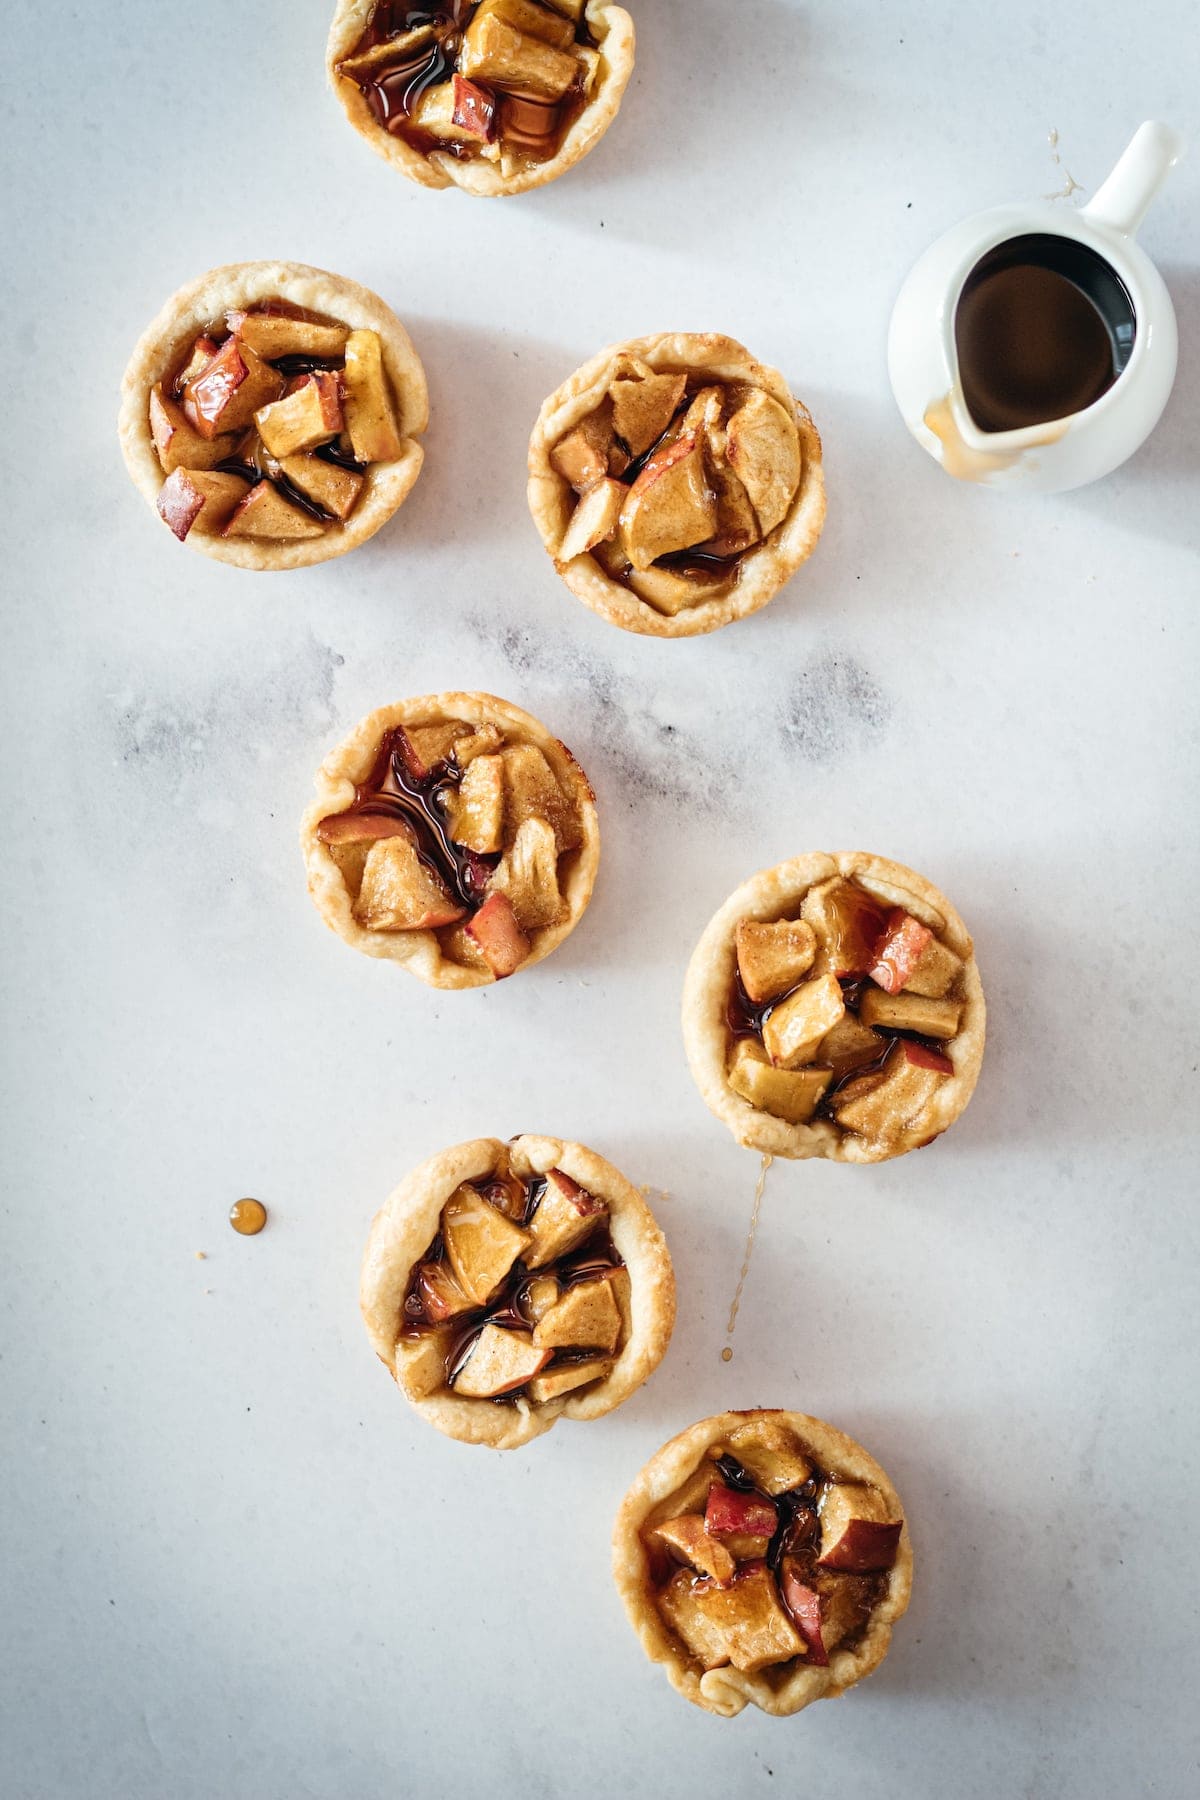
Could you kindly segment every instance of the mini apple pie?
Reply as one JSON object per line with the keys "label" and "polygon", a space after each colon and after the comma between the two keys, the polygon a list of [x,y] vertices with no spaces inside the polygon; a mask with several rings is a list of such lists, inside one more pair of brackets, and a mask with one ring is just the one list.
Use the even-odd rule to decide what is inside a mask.
{"label": "mini apple pie", "polygon": [[692,956],[684,988],[683,1021],[688,1060],[705,1101],[741,1143],[769,1154],[793,1158],[819,1156],[850,1162],[880,1162],[929,1143],[957,1119],[974,1090],[985,1043],[985,1003],[970,936],[955,909],[932,884],[903,866],[864,852],[804,855],[755,876],[736,891],[711,921]]}
{"label": "mini apple pie", "polygon": [[665,1240],[641,1194],[607,1160],[578,1144],[527,1134],[510,1142],[482,1138],[439,1153],[416,1168],[393,1193],[373,1222],[363,1265],[360,1295],[363,1314],[374,1348],[416,1410],[448,1436],[501,1449],[518,1447],[550,1429],[559,1417],[595,1419],[613,1410],[647,1379],[664,1355],[676,1317],[674,1278]]}
{"label": "mini apple pie", "polygon": [[860,1446],[830,1425],[801,1413],[761,1409],[720,1414],[688,1428],[653,1456],[631,1487],[618,1513],[613,1538],[614,1575],[625,1607],[648,1657],[664,1666],[671,1684],[692,1703],[727,1718],[751,1704],[776,1717],[794,1714],[818,1699],[839,1695],[874,1671],[888,1651],[893,1626],[909,1606],[913,1554],[899,1498],[883,1470]]}
{"label": "mini apple pie", "polygon": [[257,262],[218,268],[177,292],[142,336],[124,376],[119,426],[124,457],[134,481],[177,538],[219,560],[252,570],[293,568],[328,560],[367,540],[400,506],[416,480],[424,455],[417,438],[429,422],[425,373],[404,328],[378,296],[344,278],[296,263]]}
{"label": "mini apple pie", "polygon": [[325,921],[354,949],[402,963],[433,987],[463,988],[490,984],[544,958],[575,928],[589,901],[599,860],[599,827],[592,788],[571,753],[535,719],[509,703],[485,694],[447,693],[402,702],[373,712],[325,759],[316,777],[317,797],[302,820],[301,836],[311,896]]}
{"label": "mini apple pie", "polygon": [[629,13],[606,0],[442,0],[418,7],[402,0],[339,0],[326,51],[331,84],[352,124],[379,154],[417,183],[438,189],[453,185],[478,195],[516,194],[555,180],[591,150],[614,120],[634,64],[634,26]]}
{"label": "mini apple pie", "polygon": [[813,551],[826,514],[821,443],[811,418],[777,371],[757,362],[734,340],[711,334],[659,334],[608,348],[581,368],[543,404],[530,444],[528,497],[531,512],[560,576],[577,596],[608,621],[639,634],[678,637],[706,633],[763,607]]}

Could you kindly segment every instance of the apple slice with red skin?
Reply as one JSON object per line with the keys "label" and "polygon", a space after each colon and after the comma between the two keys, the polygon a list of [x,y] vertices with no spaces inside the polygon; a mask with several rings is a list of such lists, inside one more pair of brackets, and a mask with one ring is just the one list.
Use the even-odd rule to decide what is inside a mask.
{"label": "apple slice with red skin", "polygon": [[835,1483],[826,1489],[820,1505],[821,1529],[821,1550],[817,1560],[821,1566],[850,1573],[860,1573],[888,1569],[893,1566],[904,1520],[892,1518],[892,1506],[877,1489],[856,1483]]}
{"label": "apple slice with red skin", "polygon": [[248,426],[257,410],[278,399],[284,390],[284,378],[237,338],[231,336],[199,373],[186,384],[184,398],[191,410],[188,414],[201,436],[210,439],[222,433]]}
{"label": "apple slice with red skin", "polygon": [[317,826],[317,836],[323,843],[330,844],[345,842],[371,841],[396,836],[413,836],[412,828],[405,820],[395,815],[362,813],[352,810],[328,816]]}
{"label": "apple slice with red skin", "polygon": [[909,1063],[948,1075],[954,1074],[954,1064],[949,1057],[922,1043],[910,1040],[903,1040],[904,1055]]}
{"label": "apple slice with red skin", "polygon": [[715,1481],[709,1491],[705,1515],[705,1528],[712,1535],[719,1537],[742,1535],[771,1539],[778,1523],[777,1509],[772,1502],[755,1493],[745,1493]]}
{"label": "apple slice with red skin", "polygon": [[820,1595],[802,1582],[794,1567],[789,1566],[789,1559],[785,1559],[781,1570],[780,1589],[784,1605],[807,1646],[810,1664],[819,1667],[828,1667],[828,1657],[822,1635],[822,1604]]}
{"label": "apple slice with red skin", "polygon": [[447,1262],[426,1264],[422,1267],[416,1286],[416,1293],[421,1302],[424,1319],[432,1324],[441,1323],[464,1312],[471,1310],[475,1303],[462,1289]]}
{"label": "apple slice with red skin", "polygon": [[203,534],[218,535],[242,503],[247,490],[245,481],[237,475],[215,470],[194,470],[179,466],[166,479],[159,491],[156,504],[160,516],[180,541],[184,541],[193,528]]}
{"label": "apple slice with red skin", "polygon": [[933,937],[932,930],[901,908],[893,908],[888,917],[886,932],[875,950],[876,960],[869,972],[871,979],[888,994],[897,994],[904,988]]}
{"label": "apple slice with red skin", "polygon": [[496,101],[492,94],[456,72],[453,78],[453,124],[484,142],[490,142],[495,135]]}
{"label": "apple slice with red skin", "polygon": [[478,947],[492,972],[498,980],[511,975],[528,957],[532,942],[518,924],[510,902],[505,894],[498,892],[492,894],[464,928],[466,933]]}

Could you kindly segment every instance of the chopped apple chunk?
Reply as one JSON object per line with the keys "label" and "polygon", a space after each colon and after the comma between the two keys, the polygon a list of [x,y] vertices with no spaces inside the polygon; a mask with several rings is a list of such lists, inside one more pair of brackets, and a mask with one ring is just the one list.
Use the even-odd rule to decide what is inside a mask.
{"label": "chopped apple chunk", "polygon": [[247,493],[246,481],[235,475],[217,471],[177,467],[160,488],[156,503],[159,514],[181,542],[194,530],[201,534],[215,535],[221,532]]}
{"label": "chopped apple chunk", "polygon": [[560,546],[558,561],[565,563],[591,550],[598,544],[612,537],[617,528],[626,490],[618,481],[604,477],[584,495],[575,509]]}
{"label": "chopped apple chunk", "polygon": [[364,329],[351,332],[345,347],[345,363],[342,375],[343,408],[346,428],[355,458],[362,462],[393,461],[403,453],[403,442],[398,430],[378,335],[374,331]]}
{"label": "chopped apple chunk", "polygon": [[799,484],[801,473],[801,451],[797,426],[777,400],[758,389],[752,389],[728,421],[726,454],[729,463],[744,485],[764,536],[770,533],[786,515]]}
{"label": "chopped apple chunk", "polygon": [[324,528],[320,522],[290,502],[268,481],[261,481],[248,491],[228,520],[223,533],[228,537],[262,537],[280,540],[306,539],[321,536]]}
{"label": "chopped apple chunk", "polygon": [[343,418],[337,375],[328,371],[307,375],[292,392],[255,412],[255,421],[260,437],[270,453],[279,458],[294,456],[329,442],[343,430]]}
{"label": "chopped apple chunk", "polygon": [[708,1576],[723,1585],[732,1579],[736,1571],[736,1562],[726,1547],[706,1531],[703,1516],[698,1513],[688,1513],[661,1523],[652,1529],[649,1535],[676,1552],[702,1574]]}
{"label": "chopped apple chunk", "polygon": [[881,1026],[910,1031],[938,1039],[946,1039],[957,1035],[961,1013],[961,1004],[955,1001],[934,999],[906,992],[886,993],[872,986],[863,991],[859,1005],[859,1016],[863,1024],[870,1027]]}
{"label": "chopped apple chunk", "polygon": [[708,1670],[729,1664],[749,1674],[805,1654],[805,1643],[781,1605],[772,1575],[764,1562],[755,1561],[740,1569],[725,1587],[707,1579],[696,1580],[681,1570],[660,1594],[659,1604],[666,1619],[695,1658]]}
{"label": "chopped apple chunk", "polygon": [[355,917],[366,929],[380,931],[433,930],[462,920],[466,910],[453,898],[439,876],[422,859],[410,835],[390,836],[372,845],[365,862],[361,886],[354,908]]}
{"label": "chopped apple chunk", "polygon": [[771,1060],[777,1067],[794,1068],[812,1060],[823,1038],[845,1014],[845,1003],[840,985],[833,975],[824,975],[805,982],[786,999],[772,1009],[763,1026],[763,1044]]}
{"label": "chopped apple chunk", "polygon": [[288,455],[279,459],[282,472],[296,489],[326,512],[344,521],[353,510],[364,485],[364,476],[334,463],[311,455]]}
{"label": "chopped apple chunk", "polygon": [[751,1105],[789,1123],[808,1123],[832,1078],[828,1068],[806,1068],[793,1071],[774,1067],[762,1045],[751,1039],[742,1039],[736,1044],[729,1072],[730,1087]]}
{"label": "chopped apple chunk", "polygon": [[453,1392],[464,1398],[491,1399],[520,1388],[543,1370],[552,1355],[551,1351],[537,1349],[526,1334],[510,1331],[490,1323],[482,1330],[467,1360],[455,1378]]}
{"label": "chopped apple chunk", "polygon": [[550,1308],[533,1329],[533,1342],[541,1347],[595,1349],[612,1353],[616,1348],[621,1334],[621,1317],[608,1281],[602,1278],[578,1283],[568,1289],[560,1300]]}
{"label": "chopped apple chunk", "polygon": [[450,1266],[459,1285],[475,1305],[484,1306],[508,1274],[529,1243],[529,1234],[515,1224],[471,1187],[464,1184],[454,1191],[442,1210],[441,1229]]}
{"label": "chopped apple chunk", "polygon": [[578,848],[582,841],[582,824],[577,807],[562,791],[547,759],[538,747],[525,743],[506,746],[502,753],[505,779],[505,841],[511,844],[523,822],[531,816],[545,820],[553,829],[560,854]]}
{"label": "chopped apple chunk", "polygon": [[336,360],[343,355],[349,331],[345,325],[323,323],[263,312],[240,311],[227,314],[228,328],[261,358],[268,360],[297,356]]}
{"label": "chopped apple chunk", "polygon": [[524,1288],[521,1299],[522,1312],[532,1325],[536,1325],[545,1314],[557,1303],[560,1291],[557,1279],[553,1274],[536,1275]]}
{"label": "chopped apple chunk", "polygon": [[412,839],[412,830],[406,821],[394,815],[349,812],[330,816],[320,822],[317,835],[325,845],[342,874],[347,889],[353,898],[357,897],[361,887],[367,859],[374,843],[386,838],[399,836]]}
{"label": "chopped apple chunk", "polygon": [[937,999],[944,998],[956,983],[964,968],[962,959],[937,939],[932,936],[904,985],[905,992]]}
{"label": "chopped apple chunk", "polygon": [[717,509],[716,534],[707,547],[711,554],[723,556],[737,556],[758,542],[762,534],[752,505],[744,485],[723,460],[710,454],[706,462],[708,477],[716,496]]}
{"label": "chopped apple chunk", "polygon": [[575,33],[571,23],[534,0],[483,0],[474,15],[476,19],[492,15],[517,32],[539,39],[557,49],[564,50],[574,43]]}
{"label": "chopped apple chunk", "polygon": [[531,1400],[540,1404],[577,1389],[591,1382],[607,1376],[613,1366],[607,1358],[589,1358],[556,1366],[530,1381],[529,1394]]}
{"label": "chopped apple chunk", "polygon": [[784,1557],[780,1572],[780,1587],[783,1601],[807,1644],[811,1663],[820,1667],[828,1666],[828,1654],[869,1617],[872,1597],[869,1583],[857,1577],[819,1568],[808,1575],[795,1558]]}
{"label": "chopped apple chunk", "polygon": [[451,801],[449,812],[450,833],[455,841],[480,854],[490,854],[500,850],[503,844],[505,795],[504,766],[501,756],[484,754],[471,760]]}
{"label": "chopped apple chunk", "polygon": [[460,744],[470,736],[472,727],[463,721],[450,720],[426,726],[414,726],[397,730],[395,741],[406,770],[415,781],[424,782],[438,767],[447,763]]}
{"label": "chopped apple chunk", "polygon": [[555,471],[582,495],[608,475],[610,453],[614,445],[614,432],[611,402],[606,401],[580,421],[551,451],[550,460]]}
{"label": "chopped apple chunk", "polygon": [[929,1067],[924,1060],[915,1060],[910,1052],[923,1052],[924,1046],[897,1042],[882,1071],[854,1078],[838,1091],[832,1103],[834,1115],[843,1128],[884,1146],[898,1141],[915,1128],[948,1071]]}
{"label": "chopped apple chunk", "polygon": [[173,382],[173,391],[176,396],[184,393],[189,383],[196,378],[218,353],[219,345],[206,334],[202,334],[195,341],[187,360]]}
{"label": "chopped apple chunk", "polygon": [[664,568],[653,567],[643,571],[631,573],[628,577],[629,585],[637,595],[665,616],[674,617],[687,608],[724,593],[730,584],[728,575],[710,576]]}
{"label": "chopped apple chunk", "polygon": [[876,947],[886,927],[885,913],[880,904],[855,883],[841,876],[808,889],[801,907],[802,918],[814,928],[820,949],[818,966],[839,976],[858,977],[868,974],[875,961]]}
{"label": "chopped apple chunk", "polygon": [[235,441],[232,434],[207,439],[191,426],[180,407],[165,392],[159,382],[152,388],[149,403],[149,425],[159,460],[165,473],[169,475],[181,467],[207,471],[230,455]]}
{"label": "chopped apple chunk", "polygon": [[830,1067],[834,1079],[839,1081],[853,1071],[882,1057],[888,1041],[862,1023],[852,1013],[847,1013],[822,1040],[817,1052],[817,1061]]}
{"label": "chopped apple chunk", "polygon": [[813,1474],[813,1466],[800,1441],[788,1426],[766,1415],[735,1428],[727,1441],[730,1452],[764,1492],[773,1497],[804,1485]]}
{"label": "chopped apple chunk", "polygon": [[705,1526],[710,1535],[747,1547],[743,1550],[735,1550],[735,1554],[763,1555],[778,1525],[778,1512],[772,1502],[755,1493],[747,1493],[716,1481],[710,1487],[705,1513]]}
{"label": "chopped apple chunk", "polygon": [[580,66],[576,58],[541,40],[514,29],[493,13],[475,15],[463,38],[459,67],[462,75],[523,95],[550,100],[560,100],[578,77]]}
{"label": "chopped apple chunk", "polygon": [[396,1345],[395,1368],[399,1385],[410,1400],[418,1402],[429,1397],[444,1385],[446,1377],[446,1359],[454,1332],[454,1326],[442,1326],[436,1330],[424,1332],[413,1338],[400,1338]]}
{"label": "chopped apple chunk", "polygon": [[499,155],[491,141],[494,134],[495,104],[483,90],[457,74],[449,80],[423,89],[414,105],[408,120],[413,127],[445,143],[474,145],[490,161]]}
{"label": "chopped apple chunk", "polygon": [[527,1268],[535,1269],[557,1260],[581,1243],[595,1227],[599,1216],[607,1213],[605,1203],[587,1191],[563,1171],[556,1168],[547,1172],[543,1193],[528,1226],[532,1241],[525,1259]]}
{"label": "chopped apple chunk", "polygon": [[708,540],[716,529],[716,500],[706,477],[703,453],[695,435],[684,437],[651,456],[628,491],[621,515],[621,530],[628,557],[634,569],[645,570],[660,557],[681,551]]}
{"label": "chopped apple chunk", "polygon": [[934,940],[932,930],[898,907],[889,916],[885,933],[876,950],[876,959],[870,971],[870,978],[889,995],[899,993],[907,984],[928,945]]}
{"label": "chopped apple chunk", "polygon": [[473,1309],[475,1303],[457,1281],[450,1265],[445,1262],[427,1263],[421,1270],[416,1286],[416,1290],[425,1319],[432,1323],[440,1323]]}
{"label": "chopped apple chunk", "polygon": [[200,435],[208,439],[249,426],[258,410],[281,396],[284,388],[284,378],[237,337],[231,335],[205,366],[186,383],[183,392],[189,417]]}
{"label": "chopped apple chunk", "polygon": [[640,378],[613,380],[609,390],[613,403],[613,423],[616,432],[634,458],[642,455],[654,445],[667,429],[683,399],[686,386],[686,374],[657,374],[649,372]]}
{"label": "chopped apple chunk", "polygon": [[553,829],[543,818],[529,817],[521,824],[513,841],[489,879],[488,891],[506,893],[519,926],[525,933],[559,924],[565,913],[557,875],[557,846]]}
{"label": "chopped apple chunk", "polygon": [[492,755],[502,747],[503,740],[499,729],[489,722],[466,730],[466,734],[456,738],[454,745],[455,761],[464,772],[471,762],[481,755]]}
{"label": "chopped apple chunk", "polygon": [[821,1548],[818,1560],[823,1567],[856,1573],[892,1568],[903,1525],[891,1504],[878,1489],[861,1484],[835,1483],[826,1488],[820,1502]]}
{"label": "chopped apple chunk", "polygon": [[339,73],[357,82],[367,80],[394,63],[398,65],[434,42],[436,34],[433,24],[428,23],[399,33],[362,51],[348,56],[337,65]]}
{"label": "chopped apple chunk", "polygon": [[753,1002],[762,1002],[796,985],[812,966],[816,952],[816,939],[811,927],[802,921],[781,920],[767,923],[743,918],[738,924],[736,932],[736,952],[739,973],[746,993]]}
{"label": "chopped apple chunk", "polygon": [[499,980],[508,977],[526,960],[532,947],[529,939],[518,924],[507,896],[502,893],[493,893],[464,928],[465,935],[476,945],[494,976]]}

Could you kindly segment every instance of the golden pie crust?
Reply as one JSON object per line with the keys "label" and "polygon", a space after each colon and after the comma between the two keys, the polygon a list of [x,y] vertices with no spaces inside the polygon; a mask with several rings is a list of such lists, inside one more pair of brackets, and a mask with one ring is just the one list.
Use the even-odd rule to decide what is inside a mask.
{"label": "golden pie crust", "polygon": [[436,1153],[413,1170],[394,1191],[372,1223],[361,1273],[360,1306],[372,1344],[404,1393],[397,1357],[398,1327],[413,1268],[421,1261],[438,1232],[442,1208],[460,1183],[486,1182],[507,1152],[514,1173],[531,1176],[557,1167],[609,1206],[609,1234],[631,1277],[627,1337],[608,1375],[587,1387],[535,1405],[521,1395],[508,1405],[485,1399],[459,1398],[449,1389],[408,1402],[438,1430],[461,1441],[501,1449],[516,1448],[547,1432],[560,1418],[591,1420],[611,1412],[640,1387],[660,1363],[672,1334],[676,1311],[674,1272],[665,1239],[641,1193],[607,1160],[579,1143],[523,1134],[506,1145],[496,1138],[476,1139]]}
{"label": "golden pie crust", "polygon": [[[959,914],[944,895],[923,876],[891,860],[863,852],[804,854],[753,876],[734,891],[707,926],[694,951],[685,977],[682,1011],[684,1042],[692,1074],[709,1109],[727,1125],[740,1144],[773,1156],[794,1159],[817,1157],[856,1163],[886,1161],[945,1131],[964,1110],[973,1092],[983,1056],[986,1028],[986,1007],[972,940]],[[850,878],[889,906],[900,906],[933,930],[965,963],[962,985],[964,1004],[959,1032],[941,1047],[955,1067],[921,1115],[921,1138],[893,1149],[874,1145],[824,1119],[796,1125],[753,1107],[730,1087],[727,1071],[729,1040],[726,1010],[736,969],[735,933],[741,919],[769,921],[796,916],[808,888],[839,875]]]}
{"label": "golden pie crust", "polygon": [[648,1658],[662,1665],[672,1686],[692,1703],[722,1717],[734,1717],[750,1703],[775,1716],[790,1716],[819,1699],[838,1696],[874,1671],[888,1651],[894,1623],[905,1613],[911,1596],[913,1553],[906,1520],[883,1598],[873,1610],[863,1638],[853,1646],[832,1650],[827,1667],[779,1665],[788,1671],[782,1677],[771,1668],[752,1675],[731,1666],[703,1671],[665,1622],[655,1602],[643,1532],[647,1525],[674,1516],[680,1491],[705,1463],[707,1452],[748,1420],[767,1417],[789,1426],[812,1451],[825,1472],[878,1488],[904,1518],[901,1500],[883,1469],[859,1444],[829,1424],[802,1413],[776,1409],[730,1411],[698,1422],[667,1443],[642,1469],[620,1506],[613,1532],[613,1574],[622,1601]]}
{"label": "golden pie crust", "polygon": [[526,192],[554,181],[583,158],[605,134],[616,117],[635,62],[635,28],[629,12],[607,0],[587,0],[586,17],[600,59],[593,94],[567,130],[556,154],[506,177],[497,165],[482,159],[460,159],[445,151],[421,152],[388,131],[377,121],[364,94],[352,79],[339,73],[338,64],[352,53],[365,31],[376,0],[338,0],[325,52],[329,83],[352,125],[376,153],[418,184],[439,190],[452,186],[478,196],[503,196]]}
{"label": "golden pie crust", "polygon": [[[528,451],[528,504],[544,545],[563,581],[577,597],[610,623],[635,633],[663,637],[689,637],[710,632],[762,609],[814,551],[824,523],[826,503],[821,440],[808,410],[794,398],[781,372],[757,361],[739,342],[720,334],[660,333],[609,346],[580,368],[542,404]],[[801,479],[784,518],[763,540],[741,555],[738,578],[729,591],[668,616],[608,574],[591,552],[562,563],[557,555],[578,501],[574,489],[552,465],[551,452],[566,434],[601,403],[626,358],[638,359],[657,372],[680,372],[759,387],[796,419],[801,451]]]}
{"label": "golden pie crust", "polygon": [[600,852],[599,821],[591,784],[570,751],[531,715],[503,699],[483,693],[447,692],[400,701],[372,712],[324,759],[315,777],[316,797],[303,816],[300,832],[309,892],[322,918],[347,944],[365,954],[400,963],[430,986],[451,990],[492,985],[497,978],[489,970],[466,966],[444,955],[434,930],[376,931],[360,926],[339,867],[317,832],[322,820],[351,806],[357,786],[369,778],[382,738],[396,726],[416,727],[460,720],[476,726],[492,723],[502,729],[507,743],[530,743],[542,751],[564,792],[575,800],[582,826],[582,846],[559,861],[559,881],[568,912],[560,923],[530,932],[531,949],[517,973],[547,957],[575,928],[587,907],[594,887]]}
{"label": "golden pie crust", "polygon": [[126,467],[153,509],[165,477],[152,438],[148,416],[150,389],[173,369],[194,338],[230,309],[250,308],[276,298],[331,317],[354,329],[377,332],[405,447],[397,460],[368,465],[362,492],[348,520],[317,538],[279,541],[189,533],[185,543],[218,561],[253,570],[291,569],[330,560],[366,541],[399,509],[420,474],[425,452],[417,440],[429,423],[428,391],[424,368],[402,323],[375,293],[344,277],[295,262],[260,261],[222,266],[177,290],[139,339],[123,377],[118,426]]}

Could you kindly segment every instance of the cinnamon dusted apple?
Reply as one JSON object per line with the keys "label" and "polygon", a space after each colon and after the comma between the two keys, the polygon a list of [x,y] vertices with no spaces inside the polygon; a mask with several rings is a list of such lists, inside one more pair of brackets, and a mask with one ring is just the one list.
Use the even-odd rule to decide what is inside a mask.
{"label": "cinnamon dusted apple", "polygon": [[[610,1163],[577,1143],[524,1135],[506,1144],[491,1138],[464,1143],[429,1158],[397,1187],[372,1225],[362,1272],[360,1304],[373,1345],[411,1404],[439,1430],[464,1441],[511,1449],[545,1432],[562,1416],[590,1420],[613,1410],[651,1374],[664,1353],[675,1321],[674,1279],[666,1244],[642,1196]],[[716,1552],[717,1569],[730,1561],[730,1552]]]}
{"label": "cinnamon dusted apple", "polygon": [[710,923],[694,952],[685,983],[683,1014],[685,1042],[693,1074],[710,1109],[727,1123],[739,1142],[773,1155],[874,1163],[929,1143],[955,1121],[971,1097],[983,1056],[985,1004],[970,935],[949,901],[925,879],[900,865],[863,853],[801,856],[754,877],[735,892]]}
{"label": "cinnamon dusted apple", "polygon": [[610,347],[576,372],[543,404],[529,448],[529,506],[547,550],[571,591],[603,617],[627,630],[658,636],[688,636],[707,632],[762,608],[811,553],[821,532],[825,509],[821,443],[812,421],[777,371],[757,362],[735,340],[711,334],[661,334]]}
{"label": "cinnamon dusted apple", "polygon": [[131,476],[177,538],[222,561],[253,569],[290,568],[330,559],[366,540],[400,507],[420,472],[424,453],[417,439],[429,421],[423,368],[402,325],[378,297],[346,279],[298,264],[261,262],[217,269],[177,292],[141,338],[124,377],[120,423],[121,442]]}
{"label": "cinnamon dusted apple", "polygon": [[690,1427],[657,1452],[633,1483],[617,1516],[613,1537],[613,1573],[628,1614],[649,1658],[662,1665],[672,1685],[692,1703],[726,1718],[753,1704],[778,1717],[796,1713],[816,1700],[841,1694],[875,1669],[888,1651],[893,1626],[908,1607],[913,1557],[899,1497],[883,1470],[859,1445],[823,1421],[796,1412],[756,1410],[721,1414]]}
{"label": "cinnamon dusted apple", "polygon": [[350,121],[378,153],[413,180],[431,188],[454,186],[479,195],[517,194],[553,180],[580,160],[612,125],[633,67],[635,42],[631,15],[608,0],[441,0],[418,8],[404,0],[338,0],[327,48],[328,77]]}
{"label": "cinnamon dusted apple", "polygon": [[576,926],[590,898],[599,858],[599,832],[593,790],[570,752],[531,716],[492,695],[447,693],[399,703],[371,714],[323,763],[317,775],[317,795],[300,828],[310,892],[325,921],[356,950],[402,963],[434,987],[459,988],[487,985],[547,956]]}

